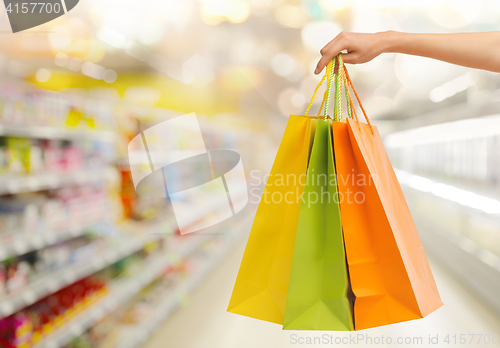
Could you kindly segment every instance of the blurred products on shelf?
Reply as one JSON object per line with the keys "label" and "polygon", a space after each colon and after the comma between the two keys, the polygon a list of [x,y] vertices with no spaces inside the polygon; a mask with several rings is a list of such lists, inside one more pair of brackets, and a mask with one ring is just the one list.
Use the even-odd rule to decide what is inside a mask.
{"label": "blurred products on shelf", "polygon": [[106,292],[106,281],[97,277],[89,277],[73,284],[26,308],[12,316],[0,320],[0,344],[5,347],[21,348],[22,347],[29,347],[38,342],[43,338],[85,309],[95,304]]}
{"label": "blurred products on shelf", "polygon": [[493,116],[474,118],[428,126],[390,134],[385,140],[395,166],[403,170],[428,177],[482,186],[497,187],[500,181],[500,158],[498,154],[500,150],[500,116]]}
{"label": "blurred products on shelf", "polygon": [[102,220],[109,217],[110,207],[106,189],[101,184],[60,188],[60,190],[20,194],[0,197],[0,241],[4,243],[12,241],[19,234],[35,236],[40,231],[49,229],[56,232],[78,223],[84,224],[93,221]]}
{"label": "blurred products on shelf", "polygon": [[[246,228],[240,217],[233,218],[217,227],[217,233],[190,239],[179,235],[168,199],[143,197],[136,193],[130,175],[127,151],[129,141],[142,131],[180,113],[155,107],[126,105],[116,99],[90,98],[86,93],[42,91],[25,85],[3,83],[0,90],[0,348],[24,348],[50,345],[56,347],[87,347],[136,346],[141,341],[129,333],[156,327],[173,309],[182,304],[186,297],[220,260]],[[247,157],[246,168],[258,167],[259,163],[248,146],[256,141],[254,124],[235,119],[231,115],[220,114],[209,117],[199,116],[206,149],[232,149]],[[218,214],[218,207],[213,204],[192,212],[192,224],[201,224]]]}
{"label": "blurred products on shelf", "polygon": [[70,173],[86,168],[90,169],[103,168],[105,161],[105,156],[109,151],[107,144],[97,141],[77,142],[79,141],[61,140],[37,139],[17,137],[0,137],[0,175],[36,174],[43,173]]}
{"label": "blurred products on shelf", "polygon": [[8,83],[3,83],[0,87],[0,123],[3,127],[8,126],[25,126],[34,127],[38,126],[55,127],[71,130],[114,130],[116,121],[109,103],[104,100],[92,99],[76,94],[60,93],[33,88],[27,85]]}

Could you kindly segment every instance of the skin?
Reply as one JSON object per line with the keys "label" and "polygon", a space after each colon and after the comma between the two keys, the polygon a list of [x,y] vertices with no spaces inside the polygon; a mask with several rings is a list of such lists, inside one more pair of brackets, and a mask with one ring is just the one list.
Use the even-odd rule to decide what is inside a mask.
{"label": "skin", "polygon": [[321,50],[322,57],[318,63],[314,74],[319,74],[333,57],[344,51],[343,58],[345,63],[358,64],[368,62],[382,53],[400,53],[431,58],[463,66],[496,72],[500,72],[500,32],[461,33],[451,34],[418,34],[390,31],[375,33],[361,33],[341,32]]}

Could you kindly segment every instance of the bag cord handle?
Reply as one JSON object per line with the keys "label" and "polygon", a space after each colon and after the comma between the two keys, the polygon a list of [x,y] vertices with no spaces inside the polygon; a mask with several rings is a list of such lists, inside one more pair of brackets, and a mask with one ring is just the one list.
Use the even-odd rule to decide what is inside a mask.
{"label": "bag cord handle", "polygon": [[[355,119],[359,124],[359,121],[353,99],[349,90],[352,89],[362,111],[365,119],[372,133],[374,132],[373,128],[362,104],[359,95],[355,89],[349,74],[343,60],[342,52],[339,55],[333,58],[328,64],[324,75],[315,89],[314,93],[304,115],[306,117],[320,88],[326,79],[327,81],[327,88],[324,94],[322,102],[318,112],[318,118],[324,105],[324,120],[328,119],[327,113],[330,99],[332,83],[334,81],[335,86],[334,103],[334,112],[333,119],[336,121],[342,121],[342,82],[344,86],[347,103],[347,117]],[[336,75],[334,67],[338,65],[338,70]]]}
{"label": "bag cord handle", "polygon": [[[332,65],[331,61],[327,66],[326,72],[323,76],[321,80],[315,89],[313,95],[304,115],[306,117],[313,103],[319,89],[322,85],[327,77],[330,75],[330,71],[333,71]],[[326,92],[325,93],[318,115],[318,117],[320,113],[324,103],[325,102]]]}
{"label": "bag cord handle", "polygon": [[[364,108],[362,104],[358,94],[354,87],[354,86],[348,72],[346,67],[344,65],[344,71],[347,82],[345,83],[349,82],[349,84],[353,91],[355,95],[359,105],[363,113],[365,119],[373,135],[374,132],[373,127],[374,126],[372,126]],[[355,112],[355,110],[354,106],[351,107],[353,108]],[[351,102],[352,104],[352,100],[351,98]]]}
{"label": "bag cord handle", "polygon": [[[320,87],[321,87],[325,80],[327,80],[327,87],[324,93],[322,102],[320,107],[318,111],[317,117],[319,117],[324,105],[324,118],[325,120],[330,117],[327,114],[329,105],[332,85],[335,84],[334,105],[334,118],[336,119],[340,117],[342,108],[342,93],[339,93],[339,84],[341,87],[341,81],[345,81],[345,77],[341,70],[337,71],[341,73],[334,74],[334,68],[337,61],[337,57],[334,57],[334,59],[328,63],[325,74],[324,75],[316,87],[310,102],[308,106],[304,115],[305,117],[308,114],[316,96]],[[348,109],[349,117],[351,117],[351,114]],[[341,56],[338,60],[342,61]]]}
{"label": "bag cord handle", "polygon": [[[332,82],[333,81],[335,76],[334,72],[335,58],[333,60],[329,62],[330,69],[328,76],[328,82],[326,94],[325,108],[324,111],[324,120],[326,120],[327,116],[327,112],[328,110],[331,92]],[[335,82],[336,86],[335,91],[337,91],[337,81],[335,78]],[[335,117],[335,110],[334,112],[334,119]],[[335,98],[336,102],[337,98]]]}

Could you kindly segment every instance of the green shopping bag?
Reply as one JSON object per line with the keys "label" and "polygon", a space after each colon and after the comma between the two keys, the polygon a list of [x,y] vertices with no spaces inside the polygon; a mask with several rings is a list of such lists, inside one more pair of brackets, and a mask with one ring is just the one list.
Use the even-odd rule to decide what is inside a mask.
{"label": "green shopping bag", "polygon": [[287,295],[283,329],[288,330],[325,330],[348,331],[354,330],[352,312],[352,306],[353,298],[350,289],[344,246],[334,162],[332,140],[332,125],[331,120],[318,120],[315,136],[309,163],[297,228]]}

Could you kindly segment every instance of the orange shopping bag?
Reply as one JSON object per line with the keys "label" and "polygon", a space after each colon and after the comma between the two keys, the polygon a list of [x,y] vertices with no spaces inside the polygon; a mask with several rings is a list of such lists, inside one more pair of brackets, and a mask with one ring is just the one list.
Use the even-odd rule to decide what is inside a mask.
{"label": "orange shopping bag", "polygon": [[355,110],[350,95],[348,83],[352,86],[368,124],[351,119],[344,122],[333,122],[333,138],[338,187],[341,199],[340,204],[347,259],[352,289],[356,298],[354,306],[355,329],[358,330],[425,317],[442,305],[442,303],[422,245],[405,199],[376,127],[370,124],[345,67],[341,63],[338,75],[344,74],[344,78],[350,113],[355,115]]}

